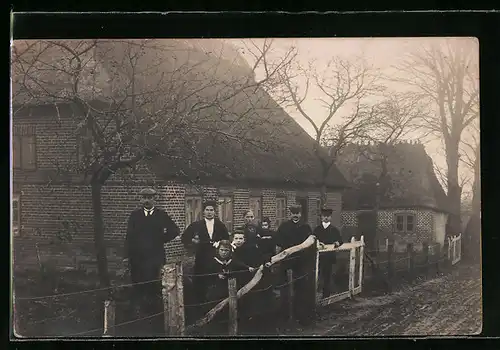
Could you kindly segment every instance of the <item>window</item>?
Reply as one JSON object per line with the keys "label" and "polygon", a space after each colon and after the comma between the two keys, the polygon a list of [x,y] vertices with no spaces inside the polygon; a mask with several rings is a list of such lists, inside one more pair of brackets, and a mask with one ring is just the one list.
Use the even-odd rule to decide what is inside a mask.
{"label": "window", "polygon": [[396,214],[395,217],[395,231],[401,233],[409,233],[414,232],[415,228],[415,216],[412,214]]}
{"label": "window", "polygon": [[276,198],[276,229],[280,224],[285,221],[287,217],[286,204],[286,198]]}
{"label": "window", "polygon": [[13,137],[13,165],[14,169],[32,170],[36,169],[36,143],[35,136],[32,134],[25,135],[27,134],[20,135],[14,134]]}
{"label": "window", "polygon": [[201,219],[202,217],[202,198],[200,197],[186,197],[186,206],[185,204],[186,212],[186,227],[190,225],[193,222]]}
{"label": "window", "polygon": [[233,202],[231,197],[219,197],[218,214],[219,219],[226,225],[226,227],[230,233],[233,231]]}
{"label": "window", "polygon": [[262,219],[262,201],[261,197],[250,197],[250,208],[254,213],[256,221],[257,220],[260,222]]}
{"label": "window", "polygon": [[13,196],[12,209],[12,225],[13,235],[15,236],[19,235],[20,225],[20,204],[19,195],[14,194]]}

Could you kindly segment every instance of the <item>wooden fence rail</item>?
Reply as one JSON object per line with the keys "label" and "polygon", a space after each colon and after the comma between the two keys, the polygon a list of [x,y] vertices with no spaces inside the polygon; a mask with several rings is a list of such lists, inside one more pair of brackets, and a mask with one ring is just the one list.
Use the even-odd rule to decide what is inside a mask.
{"label": "wooden fence rail", "polygon": [[[251,280],[244,286],[237,291],[236,279],[229,279],[228,284],[228,293],[229,297],[221,301],[214,307],[201,319],[187,327],[185,325],[185,318],[182,262],[166,264],[162,270],[162,290],[164,310],[165,334],[169,336],[182,336],[195,328],[200,327],[208,323],[228,304],[229,314],[228,335],[238,335],[238,300],[254,288],[262,278],[264,266],[259,267]],[[301,244],[288,248],[272,257],[270,265],[277,264],[292,255],[316,244],[317,250],[314,274],[317,292],[319,276],[318,271],[320,256],[328,252],[334,252],[349,251],[349,272],[348,289],[339,293],[324,298],[317,296],[316,301],[316,306],[324,306],[347,298],[351,298],[362,292],[365,279],[364,267],[365,249],[365,243],[363,235],[358,242],[353,236],[351,241],[338,247],[331,245],[318,245],[315,237],[311,236]],[[440,271],[440,263],[443,259],[439,250],[432,249],[433,255],[428,243],[424,242],[422,254],[417,254],[413,244],[409,243],[406,249],[406,256],[399,259],[394,250],[394,241],[386,240],[387,261],[375,261],[371,258],[367,260],[372,266],[372,274],[384,270],[380,275],[387,276],[387,285],[389,290],[396,273],[400,270],[395,268],[398,262],[404,262],[405,268],[411,278],[415,277],[419,271],[424,270],[427,275],[431,266],[435,266],[436,271]],[[444,259],[450,265],[454,265],[461,260],[461,234],[447,239]],[[109,337],[114,336],[115,316],[115,301],[107,300],[104,305],[104,328],[103,337]],[[293,281],[298,277],[293,275],[292,270],[287,270],[287,286],[289,317],[293,318],[293,304],[294,296]],[[418,264],[417,257],[423,261]]]}

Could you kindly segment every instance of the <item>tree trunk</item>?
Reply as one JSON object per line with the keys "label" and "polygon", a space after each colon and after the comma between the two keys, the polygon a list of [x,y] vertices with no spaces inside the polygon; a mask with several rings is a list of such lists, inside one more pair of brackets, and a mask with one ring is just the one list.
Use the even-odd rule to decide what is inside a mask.
{"label": "tree trunk", "polygon": [[98,273],[101,287],[109,287],[110,283],[106,250],[104,235],[103,215],[102,206],[102,185],[99,183],[92,183],[91,187],[92,191],[93,227],[94,225],[94,242],[96,251],[96,255],[98,267]]}
{"label": "tree trunk", "polygon": [[326,207],[327,203],[327,191],[326,186],[324,183],[321,187],[320,192],[320,208],[322,208]]}
{"label": "tree trunk", "polygon": [[458,175],[458,166],[459,162],[458,147],[458,142],[454,142],[446,148],[447,157],[447,178],[448,194],[447,194],[450,213],[448,221],[448,230],[447,235],[456,235],[461,232],[461,216],[460,212],[461,204],[461,194],[462,190],[459,184]]}

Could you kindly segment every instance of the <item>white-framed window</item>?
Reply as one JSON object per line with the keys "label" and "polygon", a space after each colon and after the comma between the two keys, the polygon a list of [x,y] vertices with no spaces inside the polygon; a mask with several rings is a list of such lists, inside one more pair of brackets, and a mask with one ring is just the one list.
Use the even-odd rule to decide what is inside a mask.
{"label": "white-framed window", "polygon": [[200,220],[201,220],[202,216],[202,200],[201,196],[186,196],[185,202],[185,206],[186,227],[188,226],[195,221]]}
{"label": "white-framed window", "polygon": [[284,197],[277,197],[276,200],[276,228],[278,228],[280,224],[286,221],[287,217],[286,198]]}
{"label": "white-framed window", "polygon": [[13,195],[12,208],[12,228],[13,234],[14,236],[18,236],[20,231],[20,197],[17,193]]}
{"label": "white-framed window", "polygon": [[12,149],[13,161],[13,169],[36,170],[36,139],[34,134],[21,135],[13,134],[13,145]]}
{"label": "white-framed window", "polygon": [[218,199],[218,217],[225,225],[227,229],[230,233],[233,231],[233,201],[232,197],[228,196],[220,196]]}
{"label": "white-framed window", "polygon": [[253,212],[256,220],[258,220],[260,223],[262,219],[262,198],[259,196],[253,196],[251,197],[250,198],[250,203],[249,201],[250,207],[250,208]]}
{"label": "white-framed window", "polygon": [[414,214],[405,214],[401,213],[401,214],[397,213],[399,214],[395,214],[395,231],[398,233],[413,233],[415,230],[416,223],[416,219]]}

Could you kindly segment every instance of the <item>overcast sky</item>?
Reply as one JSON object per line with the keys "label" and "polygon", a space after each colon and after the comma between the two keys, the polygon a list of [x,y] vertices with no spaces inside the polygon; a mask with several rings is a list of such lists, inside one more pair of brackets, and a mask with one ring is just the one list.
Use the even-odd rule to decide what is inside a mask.
{"label": "overcast sky", "polygon": [[[279,38],[273,40],[273,57],[279,57],[292,47],[296,48],[298,52],[297,60],[304,66],[314,59],[314,65],[318,70],[322,71],[333,56],[340,56],[345,59],[354,59],[358,57],[362,57],[375,68],[380,70],[385,74],[391,74],[395,65],[403,59],[404,55],[428,44],[432,41],[442,41],[442,38]],[[316,99],[322,95],[321,90],[310,87],[308,96],[304,103],[305,110],[317,123],[323,121],[325,113]],[[445,167],[445,159],[440,140],[425,143],[427,152],[439,166]],[[311,125],[294,107],[287,107],[287,111],[310,135],[315,134]],[[248,60],[252,61],[251,55],[249,56],[242,39],[226,40],[234,45],[239,47]],[[407,88],[400,83],[386,83],[388,88],[394,91],[402,91]],[[478,56],[478,43],[473,37],[463,43],[474,46]],[[262,46],[264,39],[251,39],[256,44]],[[421,136],[415,133],[414,140]],[[462,166],[464,174],[467,170]],[[256,78],[259,79],[259,71]],[[331,121],[335,124],[335,118]]]}

